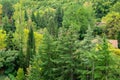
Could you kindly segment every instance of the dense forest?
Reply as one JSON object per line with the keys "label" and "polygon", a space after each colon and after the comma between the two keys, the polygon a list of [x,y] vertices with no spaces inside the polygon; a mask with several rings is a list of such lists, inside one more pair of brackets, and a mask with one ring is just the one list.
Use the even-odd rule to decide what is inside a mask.
{"label": "dense forest", "polygon": [[[120,80],[120,22],[120,0],[0,0],[0,80]],[[114,41],[112,43],[109,41]]]}

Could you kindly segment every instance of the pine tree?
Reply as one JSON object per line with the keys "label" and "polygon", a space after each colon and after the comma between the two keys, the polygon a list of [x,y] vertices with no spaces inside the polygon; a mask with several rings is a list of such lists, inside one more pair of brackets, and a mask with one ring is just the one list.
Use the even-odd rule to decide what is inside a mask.
{"label": "pine tree", "polygon": [[32,59],[34,54],[35,56],[35,42],[34,33],[32,27],[30,27],[28,35],[27,48],[26,62],[26,67],[29,67],[31,57]]}

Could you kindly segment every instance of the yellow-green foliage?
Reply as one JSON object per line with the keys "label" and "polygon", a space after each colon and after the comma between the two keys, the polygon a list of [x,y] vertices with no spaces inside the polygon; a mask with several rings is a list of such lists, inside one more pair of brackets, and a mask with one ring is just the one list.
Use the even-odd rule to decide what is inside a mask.
{"label": "yellow-green foliage", "polygon": [[[36,32],[34,32],[35,41],[36,51],[37,51],[42,40],[43,36],[43,35]],[[24,29],[24,40],[23,40],[26,45],[24,46],[27,47],[27,43],[29,30],[28,29]]]}
{"label": "yellow-green foliage", "polygon": [[17,73],[16,80],[24,80],[25,77],[24,72],[22,68],[19,68]]}
{"label": "yellow-green foliage", "polygon": [[[112,44],[108,43],[109,49],[112,53],[120,57],[120,49],[114,48]],[[101,50],[101,46],[98,44],[96,44],[96,50],[97,52],[100,48]]]}
{"label": "yellow-green foliage", "polygon": [[6,45],[5,42],[6,36],[6,32],[2,30],[0,30],[0,49],[4,49]]}
{"label": "yellow-green foliage", "polygon": [[113,53],[119,56],[120,56],[120,49],[118,49],[112,48],[114,49],[110,49]]}

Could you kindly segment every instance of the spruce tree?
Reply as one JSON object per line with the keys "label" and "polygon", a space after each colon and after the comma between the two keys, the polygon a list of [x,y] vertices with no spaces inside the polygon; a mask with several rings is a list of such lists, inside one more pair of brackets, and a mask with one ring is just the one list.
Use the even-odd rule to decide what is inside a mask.
{"label": "spruce tree", "polygon": [[34,57],[32,56],[35,55],[35,41],[33,29],[34,28],[30,27],[28,35],[27,48],[26,62],[26,67],[28,67],[30,63],[30,59]]}
{"label": "spruce tree", "polygon": [[79,61],[80,59],[79,63],[80,61],[80,65],[77,65],[77,70],[79,75],[79,79],[84,80],[93,80],[94,78],[94,71],[95,59],[97,58],[94,58],[95,54],[95,44],[91,41],[95,38],[92,36],[93,31],[89,25],[86,35],[85,33],[84,39],[80,42],[79,46],[80,45],[79,47],[80,53],[79,52],[80,56]]}
{"label": "spruce tree", "polygon": [[100,47],[97,53],[96,52],[97,56],[97,60],[95,69],[95,73],[96,77],[95,75],[95,80],[103,80],[101,79],[106,80],[117,80],[117,78],[115,74],[116,71],[114,70],[116,69],[115,66],[116,64],[114,59],[113,58],[112,52],[109,50],[109,46],[107,41],[105,37],[104,36],[102,44],[100,44]]}
{"label": "spruce tree", "polygon": [[78,48],[78,42],[79,44],[77,32],[74,28],[75,27],[70,27],[68,30],[64,28],[61,29],[58,36],[56,54],[58,56],[55,60],[54,58],[54,63],[57,65],[55,69],[54,67],[54,74],[55,72],[57,76],[56,77],[54,80],[77,80],[78,74],[77,76],[76,70],[76,66],[79,65],[78,58],[79,60],[78,56],[79,58],[78,54],[79,55],[77,52]]}
{"label": "spruce tree", "polygon": [[46,29],[44,36],[43,37],[43,41],[41,45],[40,46],[39,53],[40,59],[38,60],[41,60],[40,66],[41,70],[40,72],[41,76],[40,77],[44,80],[55,80],[55,75],[53,71],[53,68],[56,66],[53,61],[55,57],[57,57],[55,53],[56,45],[56,44],[53,37],[51,36],[47,30]]}

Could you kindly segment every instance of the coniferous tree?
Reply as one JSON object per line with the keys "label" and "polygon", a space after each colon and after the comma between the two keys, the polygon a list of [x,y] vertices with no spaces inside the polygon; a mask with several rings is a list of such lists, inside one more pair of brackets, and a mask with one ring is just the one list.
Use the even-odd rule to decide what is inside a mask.
{"label": "coniferous tree", "polygon": [[57,45],[57,50],[56,55],[58,56],[55,60],[54,58],[54,63],[57,65],[55,69],[54,67],[55,72],[57,76],[56,76],[55,80],[77,80],[78,74],[77,76],[76,70],[76,66],[79,65],[78,59],[79,55],[78,57],[79,54],[77,53],[78,47],[78,42],[79,44],[77,32],[74,28],[75,27],[70,27],[68,30],[64,28],[61,29],[58,36]]}
{"label": "coniferous tree", "polygon": [[62,27],[63,15],[63,11],[61,7],[58,7],[56,11],[56,17],[58,28],[61,27]]}
{"label": "coniferous tree", "polygon": [[55,75],[53,71],[53,68],[56,66],[52,60],[55,60],[53,59],[57,57],[55,53],[56,46],[55,48],[56,44],[54,41],[54,38],[50,35],[48,31],[46,29],[46,31],[43,37],[43,41],[40,47],[39,52],[41,63],[40,65],[41,69],[41,78],[45,80],[55,80]]}
{"label": "coniferous tree", "polygon": [[25,9],[24,18],[25,16],[25,21],[28,21],[28,15],[26,10]]}
{"label": "coniferous tree", "polygon": [[97,53],[95,54],[97,54],[97,58],[95,70],[95,76],[96,74],[95,79],[96,80],[102,80],[100,79],[107,80],[117,80],[117,78],[115,74],[116,70],[115,72],[115,66],[116,64],[113,58],[112,52],[109,50],[109,46],[107,41],[105,37],[104,36],[102,44],[100,44],[100,47]]}
{"label": "coniferous tree", "polygon": [[[94,59],[95,53],[95,44],[92,42],[93,38],[92,33],[93,31],[89,25],[86,35],[85,33],[85,35],[84,39],[81,41],[79,45],[81,46],[79,47],[80,53],[80,60],[81,64],[80,62],[81,66],[78,65],[77,70],[78,70],[79,78],[79,79],[84,80],[89,80],[89,79],[93,80],[94,78],[94,72],[95,58]],[[82,69],[79,69],[80,68]]]}
{"label": "coniferous tree", "polygon": [[26,67],[29,67],[31,57],[32,59],[34,54],[35,56],[35,41],[33,29],[34,28],[30,27],[28,35],[27,48],[26,62]]}
{"label": "coniferous tree", "polygon": [[55,47],[56,49],[55,44],[57,43],[54,43],[54,40],[47,30],[46,30],[43,36],[43,40],[41,44],[40,45],[39,53],[35,55],[36,56],[32,59],[31,64],[30,73],[28,75],[28,79],[30,80],[34,80],[32,79],[39,80],[41,79],[46,80],[55,80],[55,75],[58,75],[53,73],[53,68],[56,66],[52,60],[54,60],[55,57],[57,57],[55,53]]}
{"label": "coniferous tree", "polygon": [[36,19],[34,13],[35,12],[32,12],[31,19],[32,21],[36,23]]}

